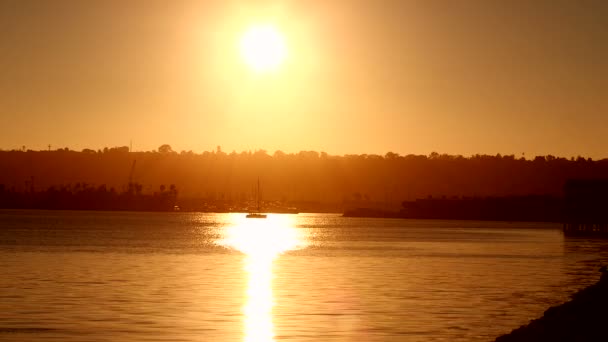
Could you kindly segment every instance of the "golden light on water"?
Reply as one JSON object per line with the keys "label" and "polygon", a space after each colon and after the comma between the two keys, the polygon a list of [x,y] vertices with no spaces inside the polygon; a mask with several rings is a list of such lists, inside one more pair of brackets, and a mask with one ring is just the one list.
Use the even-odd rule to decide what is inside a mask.
{"label": "golden light on water", "polygon": [[246,219],[244,215],[235,216],[234,225],[224,229],[222,239],[218,241],[220,245],[238,250],[246,255],[244,262],[244,268],[248,275],[246,303],[243,308],[244,320],[244,342],[265,342],[274,341],[274,329],[272,319],[272,309],[274,302],[272,289],[273,267],[273,260],[284,252],[305,247],[306,242],[299,229],[294,228],[293,219],[290,215],[269,215],[267,219]]}
{"label": "golden light on water", "polygon": [[287,46],[283,34],[275,26],[268,24],[253,25],[245,31],[240,41],[240,52],[245,62],[250,68],[256,72],[264,72],[273,71],[279,68],[287,56]]}

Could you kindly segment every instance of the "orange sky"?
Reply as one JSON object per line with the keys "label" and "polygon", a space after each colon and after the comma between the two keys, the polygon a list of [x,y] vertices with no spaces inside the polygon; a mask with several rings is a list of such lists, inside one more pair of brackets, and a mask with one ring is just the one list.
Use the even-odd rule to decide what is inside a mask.
{"label": "orange sky", "polygon": [[[134,144],[134,150],[151,150],[166,142],[176,150],[211,150],[220,144],[225,151],[259,149],[287,151],[316,150],[334,154],[395,152],[399,153],[510,154],[608,157],[608,2],[600,0],[580,1],[446,1],[295,0],[291,1],[38,1],[0,1],[0,148],[45,149],[47,145],[77,149]],[[270,22],[280,28],[288,44],[289,55],[279,70],[271,74],[255,74],[243,64],[236,47],[244,30],[257,22]]]}

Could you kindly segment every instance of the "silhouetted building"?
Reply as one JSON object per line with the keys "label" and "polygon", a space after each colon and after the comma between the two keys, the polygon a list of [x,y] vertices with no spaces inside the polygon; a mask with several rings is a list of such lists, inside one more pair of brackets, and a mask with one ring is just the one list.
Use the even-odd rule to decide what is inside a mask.
{"label": "silhouetted building", "polygon": [[417,219],[475,220],[504,221],[529,221],[562,222],[563,201],[560,197],[550,196],[531,195],[526,196],[484,197],[425,198],[402,202],[402,209],[398,212],[382,210],[371,208],[360,208],[346,211],[344,216],[359,217],[387,217]]}
{"label": "silhouetted building", "polygon": [[568,235],[595,235],[608,236],[608,179],[573,179],[567,181],[564,187],[565,197],[565,210],[564,233]]}

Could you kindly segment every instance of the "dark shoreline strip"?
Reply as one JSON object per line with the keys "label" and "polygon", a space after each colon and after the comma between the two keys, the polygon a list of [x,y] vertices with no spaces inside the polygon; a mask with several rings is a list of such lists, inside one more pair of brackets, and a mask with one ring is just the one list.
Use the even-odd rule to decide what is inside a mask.
{"label": "dark shoreline strip", "polygon": [[51,328],[39,328],[31,327],[27,328],[7,327],[0,327],[0,334],[7,334],[5,333],[12,334],[24,333],[31,334],[39,333],[52,332],[57,331],[57,329]]}
{"label": "dark shoreline strip", "polygon": [[602,275],[598,283],[581,290],[573,295],[571,300],[560,305],[549,308],[541,318],[533,320],[528,324],[514,330],[510,333],[498,337],[494,342],[525,342],[562,341],[575,342],[608,341],[608,273],[605,266],[601,269]]}

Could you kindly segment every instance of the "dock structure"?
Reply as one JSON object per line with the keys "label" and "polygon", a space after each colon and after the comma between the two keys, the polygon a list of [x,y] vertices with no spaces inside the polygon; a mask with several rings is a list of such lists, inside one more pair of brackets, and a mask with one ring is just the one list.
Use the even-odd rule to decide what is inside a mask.
{"label": "dock structure", "polygon": [[608,237],[608,179],[575,179],[567,181],[564,187],[565,197],[565,208],[563,228],[564,234],[571,236],[597,236]]}

